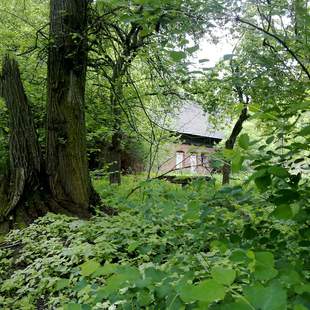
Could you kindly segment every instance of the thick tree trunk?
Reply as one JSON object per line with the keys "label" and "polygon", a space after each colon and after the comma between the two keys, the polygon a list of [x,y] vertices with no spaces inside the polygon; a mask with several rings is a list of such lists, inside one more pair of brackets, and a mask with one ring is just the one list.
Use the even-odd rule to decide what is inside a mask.
{"label": "thick tree trunk", "polygon": [[49,184],[53,197],[60,203],[70,202],[75,205],[77,214],[87,213],[91,192],[91,188],[86,155],[86,136],[84,102],[87,56],[87,9],[89,0],[51,0],[50,9],[50,44],[48,62],[48,76],[47,133],[47,172],[49,180]]}
{"label": "thick tree trunk", "polygon": [[[245,104],[245,105],[241,112],[237,121],[234,126],[229,138],[226,140],[225,144],[225,148],[231,150],[234,148],[235,143],[238,136],[242,130],[243,124],[248,118],[248,111],[247,104]],[[231,168],[231,163],[227,161],[226,161],[223,166],[222,171],[222,185],[229,184],[230,180]]]}
{"label": "thick tree trunk", "polygon": [[9,112],[10,132],[9,149],[10,165],[7,175],[0,176],[0,233],[5,232],[17,223],[19,227],[30,223],[39,216],[49,211],[88,217],[90,204],[95,205],[100,203],[100,198],[91,185],[87,164],[86,151],[86,137],[84,107],[84,101],[87,55],[87,7],[90,0],[51,0],[50,31],[50,40],[48,63],[47,146],[46,162],[43,166],[40,150],[33,119],[20,76],[17,62],[9,57],[5,56],[2,73],[0,77],[0,96],[4,98]]}
{"label": "thick tree trunk", "polygon": [[[0,96],[4,98],[8,110],[9,124],[10,129],[9,136],[9,153],[10,165],[9,170],[6,176],[1,176],[0,185],[0,222],[5,223],[4,227],[10,227],[5,221],[9,218],[8,217],[13,215],[14,221],[18,218],[22,224],[27,224],[39,215],[46,211],[45,206],[41,205],[33,208],[35,197],[40,196],[42,174],[40,148],[38,142],[32,114],[28,102],[22,83],[18,66],[15,60],[6,55],[3,62],[3,66],[0,83]],[[26,209],[24,204],[27,201],[33,201]]]}

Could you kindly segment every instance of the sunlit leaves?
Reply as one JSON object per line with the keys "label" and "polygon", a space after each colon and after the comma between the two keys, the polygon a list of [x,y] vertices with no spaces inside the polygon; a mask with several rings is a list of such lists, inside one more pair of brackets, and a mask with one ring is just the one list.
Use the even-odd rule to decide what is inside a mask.
{"label": "sunlit leaves", "polygon": [[80,266],[81,270],[81,274],[84,276],[88,276],[95,272],[100,266],[100,265],[97,261],[93,260],[89,260],[91,261],[87,261]]}
{"label": "sunlit leaves", "polygon": [[239,172],[242,166],[243,160],[244,162],[244,158],[241,154],[237,153],[232,159],[231,164],[232,172],[235,173]]}
{"label": "sunlit leaves", "polygon": [[225,296],[225,287],[221,284],[214,280],[210,279],[211,280],[205,280],[201,282],[196,285],[184,285],[180,290],[180,296],[183,301],[187,303],[195,301],[210,302],[212,302],[218,300],[222,300]]}
{"label": "sunlit leaves", "polygon": [[103,266],[101,266],[96,269],[95,270],[92,274],[92,277],[96,277],[104,275],[109,275],[115,273],[118,267],[118,265],[114,264],[107,263]]}
{"label": "sunlit leaves", "polygon": [[249,137],[247,133],[243,133],[245,134],[241,134],[238,139],[239,146],[244,149],[248,149],[250,142],[250,141]]}
{"label": "sunlit leaves", "polygon": [[223,267],[213,267],[211,271],[211,274],[214,280],[221,284],[227,285],[231,285],[234,281],[236,276],[236,272],[232,269]]}
{"label": "sunlit leaves", "polygon": [[57,280],[55,288],[57,290],[61,290],[69,286],[69,281],[70,283],[69,279],[60,279],[58,280]]}

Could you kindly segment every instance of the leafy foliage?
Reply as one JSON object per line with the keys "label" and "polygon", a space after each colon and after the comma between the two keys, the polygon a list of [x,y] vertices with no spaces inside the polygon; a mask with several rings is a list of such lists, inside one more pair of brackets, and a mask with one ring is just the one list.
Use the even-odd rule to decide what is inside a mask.
{"label": "leafy foliage", "polygon": [[0,255],[1,298],[0,303],[3,308],[34,309],[39,301],[44,303],[46,308],[83,309],[108,309],[112,304],[123,310],[133,307],[155,309],[262,309],[307,308],[309,304],[309,285],[307,268],[309,264],[308,229],[298,221],[298,214],[285,220],[274,214],[275,207],[250,187],[245,192],[239,187],[227,187],[220,189],[213,183],[196,182],[183,189],[161,182],[146,183],[127,200],[128,187],[117,193],[114,202],[122,210],[117,216],[107,217],[99,214],[88,222],[50,213],[22,231],[13,231],[7,238],[8,247],[1,249]]}
{"label": "leafy foliage", "polygon": [[[309,103],[309,9],[306,1],[156,1],[152,0],[118,1],[94,1],[92,20],[97,22],[89,26],[90,66],[87,77],[87,115],[89,152],[94,153],[113,136],[115,120],[120,123],[128,138],[136,138],[142,154],[146,148],[140,140],[155,142],[154,134],[166,141],[159,124],[176,104],[174,99],[189,93],[209,112],[234,119],[246,105],[249,112],[248,122],[254,126],[240,135],[235,148],[214,153],[216,168],[228,159],[235,181],[233,186],[221,187],[213,180],[209,182],[195,182],[183,188],[155,180],[141,181],[140,176],[126,178],[125,184],[119,187],[109,186],[105,180],[95,180],[95,186],[107,205],[117,207],[119,214],[109,217],[97,211],[97,215],[87,221],[60,215],[48,214],[25,229],[12,231],[0,246],[0,307],[4,309],[152,309],[301,310],[310,308],[309,149],[310,138]],[[8,50],[18,54],[27,89],[34,109],[39,136],[42,142],[45,116],[42,112],[46,50],[47,1],[30,0],[31,5],[24,7],[25,1],[6,1],[1,1],[0,20],[4,23],[0,30],[0,53]],[[214,28],[214,21],[221,23],[228,21],[240,40],[233,53],[225,55],[217,65],[195,80],[186,69],[188,57],[197,50],[197,45],[189,46],[189,37],[196,39]],[[1,166],[5,166],[7,159],[7,112],[1,102],[0,113]],[[117,118],[103,102],[110,101],[110,95],[117,95],[123,107]],[[126,71],[121,72],[118,82],[120,87],[114,94],[115,81],[110,82],[119,59],[125,62]],[[136,36],[132,43],[135,48],[128,54],[123,36],[130,33],[135,28]],[[142,37],[146,44],[135,45]],[[123,125],[126,116],[128,124]]]}

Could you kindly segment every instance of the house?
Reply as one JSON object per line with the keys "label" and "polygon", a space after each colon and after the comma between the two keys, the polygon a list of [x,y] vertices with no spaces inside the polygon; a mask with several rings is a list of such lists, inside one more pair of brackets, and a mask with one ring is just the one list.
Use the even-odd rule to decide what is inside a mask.
{"label": "house", "polygon": [[223,132],[219,131],[211,123],[208,116],[199,105],[192,103],[188,103],[180,109],[169,130],[175,135],[179,137],[178,142],[167,145],[166,150],[166,155],[159,168],[160,173],[171,172],[198,174],[203,175],[208,174],[212,169],[210,165],[210,154],[214,152],[214,146],[224,138]]}

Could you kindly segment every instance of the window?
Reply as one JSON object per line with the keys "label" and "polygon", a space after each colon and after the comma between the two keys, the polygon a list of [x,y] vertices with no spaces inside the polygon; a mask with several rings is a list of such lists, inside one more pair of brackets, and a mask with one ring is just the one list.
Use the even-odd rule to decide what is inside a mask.
{"label": "window", "polygon": [[196,172],[197,162],[197,155],[195,154],[191,154],[190,156],[190,160],[191,172],[194,173]]}
{"label": "window", "polygon": [[183,168],[184,154],[183,152],[176,152],[176,169],[181,169]]}

